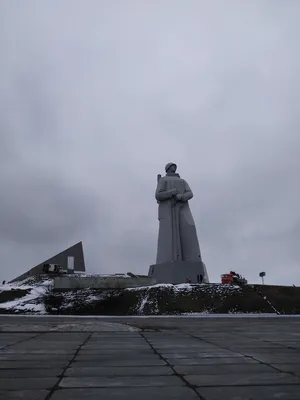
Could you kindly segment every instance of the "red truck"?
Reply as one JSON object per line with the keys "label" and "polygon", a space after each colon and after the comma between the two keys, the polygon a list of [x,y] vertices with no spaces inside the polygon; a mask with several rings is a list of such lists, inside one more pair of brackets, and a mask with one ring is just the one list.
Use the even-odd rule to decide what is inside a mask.
{"label": "red truck", "polygon": [[239,274],[233,271],[231,271],[227,274],[225,274],[221,275],[221,283],[224,284],[239,284],[237,285],[247,284],[247,280]]}

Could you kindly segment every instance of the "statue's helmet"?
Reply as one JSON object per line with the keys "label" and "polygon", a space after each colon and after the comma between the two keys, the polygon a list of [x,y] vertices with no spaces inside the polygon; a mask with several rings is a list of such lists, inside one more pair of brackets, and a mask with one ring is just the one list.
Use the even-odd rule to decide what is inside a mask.
{"label": "statue's helmet", "polygon": [[177,169],[177,165],[175,163],[171,162],[169,163],[165,166],[165,171],[168,172],[168,171],[171,166],[175,166],[176,170]]}

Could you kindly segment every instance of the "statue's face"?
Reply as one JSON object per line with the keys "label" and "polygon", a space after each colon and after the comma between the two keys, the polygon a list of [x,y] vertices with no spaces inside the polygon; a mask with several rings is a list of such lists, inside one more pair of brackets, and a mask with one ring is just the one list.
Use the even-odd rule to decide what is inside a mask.
{"label": "statue's face", "polygon": [[171,173],[175,173],[177,168],[176,165],[175,166],[174,164],[170,166],[167,172]]}

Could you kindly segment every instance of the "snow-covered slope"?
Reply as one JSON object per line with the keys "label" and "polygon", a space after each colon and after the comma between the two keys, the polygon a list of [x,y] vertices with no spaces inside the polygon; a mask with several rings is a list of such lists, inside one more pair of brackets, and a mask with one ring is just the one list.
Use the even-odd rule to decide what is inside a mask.
{"label": "snow-covered slope", "polygon": [[53,282],[50,278],[41,279],[37,282],[31,278],[27,278],[26,280],[3,285],[0,285],[0,313],[24,313],[45,314],[44,300],[44,296],[47,292],[52,290]]}
{"label": "snow-covered slope", "polygon": [[216,314],[249,314],[253,313],[260,314],[270,313],[277,314],[300,314],[300,288],[290,287],[249,285],[239,286],[216,284],[183,284],[179,285],[165,284],[116,290],[106,290],[86,289],[63,292],[53,292],[53,281],[46,276],[29,278],[24,281],[0,286],[0,313],[87,315],[193,315]]}

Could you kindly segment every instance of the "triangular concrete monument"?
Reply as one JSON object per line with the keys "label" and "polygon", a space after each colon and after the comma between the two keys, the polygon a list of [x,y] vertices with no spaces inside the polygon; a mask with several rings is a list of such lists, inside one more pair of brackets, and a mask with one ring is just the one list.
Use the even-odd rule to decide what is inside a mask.
{"label": "triangular concrete monument", "polygon": [[11,282],[24,280],[30,276],[38,275],[44,273],[43,268],[44,264],[57,264],[61,266],[63,270],[68,270],[68,257],[74,257],[74,271],[84,272],[86,270],[85,267],[84,257],[83,250],[82,242],[78,242],[78,243],[59,253],[36,266],[32,268],[28,271],[12,280]]}

